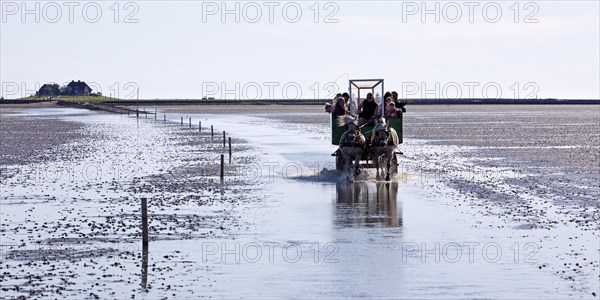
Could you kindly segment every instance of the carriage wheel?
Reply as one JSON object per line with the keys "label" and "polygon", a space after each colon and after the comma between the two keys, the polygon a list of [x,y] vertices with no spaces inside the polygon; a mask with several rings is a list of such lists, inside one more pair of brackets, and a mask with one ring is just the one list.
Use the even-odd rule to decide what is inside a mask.
{"label": "carriage wheel", "polygon": [[344,171],[346,170],[349,163],[339,151],[338,149],[338,153],[336,156],[336,170],[339,171]]}

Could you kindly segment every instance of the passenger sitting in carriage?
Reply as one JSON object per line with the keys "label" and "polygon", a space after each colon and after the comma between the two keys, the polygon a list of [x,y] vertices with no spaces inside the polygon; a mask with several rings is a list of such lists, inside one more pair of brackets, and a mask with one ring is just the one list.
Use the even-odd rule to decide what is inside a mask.
{"label": "passenger sitting in carriage", "polygon": [[402,101],[402,103],[398,98],[398,94],[396,91],[392,91],[394,92],[391,92],[392,99],[395,104],[395,106],[401,110],[402,112],[406,112],[406,110],[405,106],[407,103],[406,101]]}
{"label": "passenger sitting in carriage", "polygon": [[326,103],[325,106],[325,112],[332,113],[334,112],[336,102],[339,97],[342,97],[342,95],[341,93],[337,93],[335,97],[333,98],[332,103]]}
{"label": "passenger sitting in carriage", "polygon": [[347,114],[347,111],[345,103],[345,99],[342,97],[338,97],[336,101],[335,102],[332,114],[333,119],[334,118]]}
{"label": "passenger sitting in carriage", "polygon": [[383,99],[387,99],[388,97],[392,97],[392,93],[388,91],[384,94],[384,95]]}
{"label": "passenger sitting in carriage", "polygon": [[387,97],[385,101],[385,118],[397,118],[402,111],[401,109],[397,108],[392,98],[393,97]]}
{"label": "passenger sitting in carriage", "polygon": [[350,95],[346,92],[345,91],[342,95],[343,99],[344,97],[345,103],[345,108],[348,113],[349,111],[349,105]]}
{"label": "passenger sitting in carriage", "polygon": [[359,119],[358,123],[360,127],[365,124],[373,126],[374,120],[379,110],[379,106],[374,100],[373,93],[368,93],[366,99],[358,105],[359,115]]}

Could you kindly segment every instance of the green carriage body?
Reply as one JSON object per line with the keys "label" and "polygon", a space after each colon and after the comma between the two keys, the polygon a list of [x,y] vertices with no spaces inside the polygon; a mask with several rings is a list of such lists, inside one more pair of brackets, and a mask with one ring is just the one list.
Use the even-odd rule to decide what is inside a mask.
{"label": "green carriage body", "polygon": [[[384,93],[384,79],[351,79],[349,82],[348,94],[352,96],[350,103],[350,114],[355,114],[357,109],[356,107],[361,100],[361,92],[367,91],[375,94],[378,90],[381,94],[382,97]],[[387,118],[386,120],[392,129],[393,128],[397,133],[399,138],[399,142],[403,143],[403,126],[402,128],[403,118],[402,113],[400,113],[398,118]],[[341,137],[345,131],[345,126],[338,126],[336,118],[332,118],[331,122],[332,142],[333,145],[338,145]],[[361,129],[362,134],[368,139],[370,139],[373,127],[364,126]],[[384,115],[384,108],[382,104],[386,99],[379,99],[380,107],[379,115]]]}
{"label": "green carriage body", "polygon": [[[346,129],[345,126],[339,126],[336,118],[331,118],[332,145],[338,145],[339,147],[339,142],[342,136]],[[403,126],[402,128],[403,120],[403,115],[400,113],[398,118],[390,118],[386,119],[391,128],[395,130],[398,135],[400,144],[402,144],[403,140]],[[361,133],[369,140],[371,136],[371,134],[373,127],[371,126],[363,126],[361,129]]]}

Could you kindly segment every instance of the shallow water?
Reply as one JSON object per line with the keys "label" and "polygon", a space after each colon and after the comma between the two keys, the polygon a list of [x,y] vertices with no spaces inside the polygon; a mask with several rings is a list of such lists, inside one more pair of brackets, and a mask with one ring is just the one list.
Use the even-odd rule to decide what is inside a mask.
{"label": "shallow water", "polygon": [[[504,212],[492,205],[501,198],[473,199],[468,188],[453,186],[436,170],[414,172],[416,163],[409,154],[401,160],[401,173],[394,182],[376,182],[370,177],[355,183],[349,182],[334,171],[328,125],[308,124],[293,126],[281,121],[248,116],[200,115],[169,115],[169,122],[87,112],[85,117],[77,116],[78,110],[31,110],[30,115],[50,115],[91,124],[103,139],[89,142],[90,154],[70,162],[74,167],[92,172],[90,165],[107,171],[68,181],[32,181],[18,176],[2,183],[2,244],[18,244],[23,237],[29,250],[38,239],[78,237],[63,227],[55,232],[33,229],[31,220],[56,224],[64,217],[73,224],[114,216],[126,223],[125,232],[115,232],[113,227],[101,228],[106,232],[94,240],[81,238],[77,253],[89,248],[100,256],[57,261],[45,268],[14,266],[28,259],[10,257],[10,251],[3,251],[2,268],[20,274],[28,272],[76,274],[64,295],[79,299],[88,286],[101,285],[91,289],[95,296],[124,298],[194,297],[353,298],[594,298],[592,292],[598,291],[598,237],[594,231],[584,231],[574,226],[558,224],[548,228],[529,225],[539,222],[499,218]],[[151,177],[171,168],[185,168],[201,157],[192,145],[175,147],[173,137],[188,126],[188,116],[196,126],[201,120],[205,131],[215,125],[215,140],[220,141],[223,129],[235,139],[244,139],[257,148],[250,150],[259,157],[243,175],[233,174],[224,180],[235,184],[241,176],[256,188],[222,194],[237,201],[198,205],[183,201],[180,193],[171,195],[149,189],[133,193],[129,188],[152,185]],[[505,178],[525,176],[491,166],[476,172],[466,172],[470,159],[461,152],[473,148],[429,144],[425,141],[409,139],[404,147],[431,160],[429,166],[443,165],[441,153],[452,158],[456,168],[453,179],[462,176],[475,186],[496,185],[500,190]],[[161,234],[150,242],[147,277],[142,276],[137,197],[148,196],[154,218],[165,216],[156,226]],[[189,228],[167,218],[175,214],[182,216],[213,216],[215,222]],[[528,205],[549,211],[542,217],[559,222],[563,216],[551,212],[560,208],[549,206],[538,196],[528,198]],[[153,207],[152,199],[170,197],[184,203]],[[58,170],[65,162],[42,163],[45,170]],[[5,278],[2,288],[23,282],[22,278]],[[207,233],[216,226],[230,228],[227,232]],[[109,172],[111,164],[127,171],[118,174]],[[27,230],[42,233],[41,237],[27,238]],[[209,193],[206,186],[190,195]],[[246,153],[234,151],[234,161]],[[140,289],[141,280],[147,281],[147,290]],[[23,293],[11,290],[6,294],[16,296]],[[491,182],[488,174],[497,174]],[[94,231],[86,227],[81,232]]]}
{"label": "shallow water", "polygon": [[[268,239],[273,237],[272,228],[285,236],[276,242],[283,243],[290,239],[313,243],[334,243],[339,249],[334,267],[324,267],[314,263],[306,270],[287,276],[268,278],[268,282],[284,282],[285,287],[301,285],[288,292],[270,288],[268,296],[292,296],[299,290],[315,290],[307,296],[346,297],[364,296],[381,297],[503,297],[512,298],[590,296],[589,291],[596,289],[593,272],[581,277],[585,291],[569,288],[572,284],[544,269],[550,263],[559,265],[551,246],[560,247],[562,242],[541,245],[540,241],[548,238],[547,230],[532,230],[522,233],[513,229],[519,223],[496,225],[499,220],[478,215],[477,208],[457,207],[454,200],[442,191],[447,188],[438,185],[430,192],[418,176],[392,183],[368,182],[349,183],[318,173],[319,167],[333,168],[330,153],[336,149],[327,143],[329,127],[325,126],[303,126],[303,132],[280,122],[248,117],[236,117],[234,123],[230,118],[216,115],[191,116],[206,120],[229,132],[233,132],[257,145],[266,153],[275,174],[271,189],[274,203],[272,218],[268,219],[260,236]],[[451,147],[417,145],[411,148],[421,147],[420,152],[452,151]],[[588,235],[586,256],[594,258],[596,237]],[[322,282],[323,290],[312,288],[314,273]],[[263,175],[269,171],[269,167],[263,167]],[[225,277],[236,275],[225,273]]]}

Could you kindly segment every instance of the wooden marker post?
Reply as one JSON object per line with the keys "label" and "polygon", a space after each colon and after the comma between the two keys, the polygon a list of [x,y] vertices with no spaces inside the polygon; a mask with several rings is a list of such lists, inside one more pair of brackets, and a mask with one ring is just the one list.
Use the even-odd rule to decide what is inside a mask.
{"label": "wooden marker post", "polygon": [[147,198],[141,198],[142,212],[142,239],[143,247],[147,247],[149,238],[148,235],[148,229],[147,208]]}
{"label": "wooden marker post", "polygon": [[220,178],[222,182],[224,178],[224,154],[221,154],[220,157]]}
{"label": "wooden marker post", "polygon": [[144,292],[148,291],[147,290],[147,285],[148,263],[148,246],[149,242],[148,233],[147,207],[147,198],[141,198],[142,202],[142,240],[143,238],[142,245],[143,243],[142,250],[143,250],[142,255],[142,287]]}
{"label": "wooden marker post", "polygon": [[231,141],[231,137],[228,137],[229,154],[229,164],[231,164],[232,160],[232,150]]}

